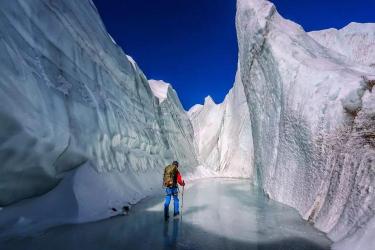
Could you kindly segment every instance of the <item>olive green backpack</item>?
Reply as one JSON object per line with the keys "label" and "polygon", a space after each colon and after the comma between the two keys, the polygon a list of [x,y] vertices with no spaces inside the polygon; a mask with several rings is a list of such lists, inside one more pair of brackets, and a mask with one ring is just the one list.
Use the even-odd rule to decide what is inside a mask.
{"label": "olive green backpack", "polygon": [[170,187],[176,185],[177,177],[177,167],[174,165],[169,165],[165,167],[163,179],[163,185],[166,187]]}

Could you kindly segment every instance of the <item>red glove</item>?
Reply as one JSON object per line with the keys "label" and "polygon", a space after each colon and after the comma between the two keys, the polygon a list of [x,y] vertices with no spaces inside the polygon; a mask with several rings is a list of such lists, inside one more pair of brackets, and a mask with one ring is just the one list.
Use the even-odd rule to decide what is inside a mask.
{"label": "red glove", "polygon": [[185,186],[185,181],[183,181],[182,186]]}

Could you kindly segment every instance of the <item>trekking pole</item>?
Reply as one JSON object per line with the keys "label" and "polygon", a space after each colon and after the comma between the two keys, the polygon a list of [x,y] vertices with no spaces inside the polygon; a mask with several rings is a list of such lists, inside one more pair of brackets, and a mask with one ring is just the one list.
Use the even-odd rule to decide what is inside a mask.
{"label": "trekking pole", "polygon": [[180,217],[181,215],[181,220],[182,220],[183,206],[183,201],[184,189],[184,185],[182,188],[182,197],[181,208],[181,212]]}

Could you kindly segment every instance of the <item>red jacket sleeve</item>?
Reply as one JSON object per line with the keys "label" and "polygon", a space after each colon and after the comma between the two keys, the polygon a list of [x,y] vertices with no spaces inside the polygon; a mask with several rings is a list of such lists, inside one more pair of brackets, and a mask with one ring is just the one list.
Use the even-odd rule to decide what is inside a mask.
{"label": "red jacket sleeve", "polygon": [[177,175],[177,180],[178,184],[180,184],[182,186],[186,185],[185,184],[180,173],[179,172],[178,170]]}

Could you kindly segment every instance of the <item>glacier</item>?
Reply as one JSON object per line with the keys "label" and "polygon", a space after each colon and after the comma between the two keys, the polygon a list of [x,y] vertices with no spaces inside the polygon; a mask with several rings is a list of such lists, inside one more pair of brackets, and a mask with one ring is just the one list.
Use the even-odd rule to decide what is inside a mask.
{"label": "glacier", "polygon": [[[351,23],[340,30],[332,29],[309,32],[305,32],[301,26],[282,17],[271,2],[261,0],[238,0],[236,22],[239,47],[239,57],[238,68],[234,87],[226,97],[223,103],[216,105],[209,96],[202,105],[193,106],[188,112],[193,124],[198,157],[202,164],[219,172],[224,176],[248,176],[271,198],[295,207],[303,217],[328,234],[336,243],[333,248],[346,249],[366,249],[366,245],[375,243],[371,238],[374,233],[375,182],[374,143],[375,125],[374,121],[375,99],[372,90],[375,83],[374,55],[375,41],[374,24]],[[252,167],[247,173],[238,170],[244,163]],[[228,109],[239,111],[229,114],[230,119],[224,119]],[[247,105],[249,109],[241,109],[238,104]],[[242,149],[240,156],[234,157],[238,149]],[[233,92],[237,93],[235,100],[237,104],[233,102]],[[242,138],[241,133],[248,137]],[[242,129],[240,124],[246,124]]]}
{"label": "glacier", "polygon": [[181,164],[181,172],[186,179],[192,180],[204,177],[225,177],[248,178],[270,198],[294,207],[303,218],[328,235],[334,242],[333,249],[364,249],[375,244],[375,93],[375,41],[374,24],[352,23],[339,30],[333,29],[305,32],[301,26],[280,16],[273,4],[265,0],[237,0],[236,25],[239,49],[238,67],[233,87],[222,103],[216,104],[209,95],[202,105],[198,104],[185,112],[172,85],[160,80],[148,80],[134,60],[123,52],[106,30],[94,5],[90,0],[80,1],[15,0],[0,2],[0,132],[0,235],[28,232],[60,224],[92,221],[116,215],[123,205],[132,206],[143,198],[160,192],[163,167],[176,158]]}
{"label": "glacier", "polygon": [[189,118],[180,103],[177,95],[170,85],[166,85],[167,92],[163,103],[153,91],[148,80],[131,57],[126,55],[108,34],[92,1],[21,1],[2,1],[0,11],[0,97],[1,101],[0,112],[0,160],[2,164],[0,170],[0,222],[1,232],[50,226],[61,223],[80,222],[95,220],[113,215],[111,208],[120,208],[125,204],[132,204],[161,187],[161,177],[164,166],[177,158],[181,164],[183,173],[193,178],[200,170],[193,142],[193,131]]}
{"label": "glacier", "polygon": [[325,43],[319,40],[316,35],[308,34],[298,25],[281,17],[272,3],[262,0],[237,0],[236,24],[239,47],[239,69],[250,113],[251,127],[253,139],[255,180],[269,197],[295,207],[303,217],[328,234],[330,238],[336,242],[345,241],[355,236],[357,246],[368,244],[375,244],[373,240],[364,244],[368,239],[364,233],[372,230],[373,223],[368,222],[374,217],[375,195],[374,135],[375,131],[374,114],[374,97],[372,92],[375,76],[374,68],[365,64],[374,60],[370,53],[368,58],[354,55],[350,52],[343,54],[324,46]]}
{"label": "glacier", "polygon": [[203,105],[198,104],[192,107],[188,112],[194,131],[195,147],[196,148],[199,162],[208,169],[212,170],[220,176],[225,177],[251,178],[253,174],[252,170],[253,156],[251,125],[248,108],[242,83],[239,74],[237,74],[234,86],[225,98],[224,102],[216,105],[210,96],[206,97]]}

